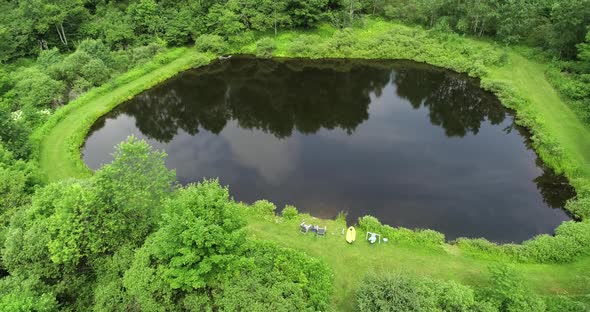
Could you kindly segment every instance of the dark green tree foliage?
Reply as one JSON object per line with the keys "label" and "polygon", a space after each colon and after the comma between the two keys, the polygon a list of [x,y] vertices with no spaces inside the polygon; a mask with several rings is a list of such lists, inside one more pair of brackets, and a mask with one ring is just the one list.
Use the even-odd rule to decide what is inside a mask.
{"label": "dark green tree foliage", "polygon": [[23,159],[27,159],[30,152],[30,148],[28,142],[28,137],[30,133],[30,129],[23,121],[15,120],[13,116],[7,108],[0,107],[0,143],[2,144],[3,148],[11,152],[14,158]]}
{"label": "dark green tree foliage", "polygon": [[164,154],[152,151],[148,144],[132,138],[122,144],[116,149],[114,162],[98,171],[92,179],[79,181],[75,180],[52,184],[42,190],[35,195],[31,206],[17,214],[8,232],[3,256],[4,264],[11,275],[26,279],[38,277],[48,289],[54,291],[62,303],[74,306],[82,309],[90,304],[93,290],[90,285],[96,277],[95,272],[100,269],[101,259],[111,256],[127,246],[131,248],[140,246],[146,237],[156,226],[162,200],[170,195],[173,189],[174,173],[167,170],[164,164]]}
{"label": "dark green tree foliage", "polygon": [[207,294],[211,292],[214,286],[220,283],[219,276],[231,268],[231,264],[236,258],[236,253],[245,241],[244,223],[240,217],[234,202],[230,200],[228,190],[220,187],[217,181],[205,181],[196,185],[191,185],[181,191],[166,204],[166,211],[162,217],[162,224],[159,230],[149,237],[143,247],[137,251],[132,267],[125,275],[125,285],[129,293],[143,310],[174,310],[178,299],[192,297],[197,293],[208,301]]}
{"label": "dark green tree foliage", "polygon": [[126,291],[118,300],[120,309],[132,308],[144,311],[198,310],[247,311],[320,311],[328,308],[332,279],[330,270],[324,262],[310,258],[296,251],[280,248],[272,244],[246,241],[243,220],[236,204],[231,200],[227,189],[221,187],[215,179],[184,188],[166,203],[166,211],[163,215],[160,229],[149,237],[143,247],[137,251],[130,269],[126,272],[123,283]]}
{"label": "dark green tree foliage", "polygon": [[250,242],[246,247],[235,269],[224,276],[224,281],[222,287],[214,292],[215,304],[223,311],[322,311],[328,310],[332,284],[331,271],[325,263],[319,260],[308,257],[304,254],[293,250],[279,248],[271,243]]}
{"label": "dark green tree foliage", "polygon": [[518,271],[507,265],[500,264],[490,267],[491,283],[488,294],[489,298],[494,301],[499,311],[504,312],[510,312],[515,311],[526,312],[545,311],[545,304],[543,300],[526,286]]}

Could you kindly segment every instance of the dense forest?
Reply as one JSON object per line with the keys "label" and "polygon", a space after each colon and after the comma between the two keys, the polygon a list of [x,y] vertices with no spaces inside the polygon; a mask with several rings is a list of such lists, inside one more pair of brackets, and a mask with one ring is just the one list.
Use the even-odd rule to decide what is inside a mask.
{"label": "dense forest", "polygon": [[[354,41],[348,29],[361,26],[370,18],[422,28],[442,38],[449,34],[491,42],[500,49],[511,46],[550,65],[545,75],[586,127],[590,125],[590,0],[201,0],[197,1],[141,0],[116,1],[100,0],[0,0],[0,289],[0,311],[329,311],[335,272],[323,261],[273,243],[254,240],[246,234],[246,213],[274,220],[275,206],[262,200],[250,206],[234,202],[227,189],[214,180],[186,186],[178,185],[174,172],[165,168],[165,154],[152,150],[147,143],[131,138],[117,147],[113,163],[100,169],[90,179],[74,179],[50,184],[38,167],[38,150],[30,138],[54,113],[92,89],[152,61],[169,48],[189,46],[205,53],[224,54],[231,47],[257,42],[257,54],[267,56],[277,44],[272,39],[284,31],[311,32],[327,25],[338,31],[324,49],[339,49],[343,41]],[[354,292],[359,311],[585,311],[585,304],[565,297],[544,298],[530,290],[517,271],[507,264],[490,267],[488,287],[480,289],[453,282],[399,274],[366,277],[364,286]],[[569,241],[590,245],[583,237],[590,235],[589,222],[568,223],[557,230],[568,238],[551,244],[565,246],[571,253],[548,252],[542,240],[529,249],[507,246],[510,256],[526,249],[526,261],[566,262],[585,252]],[[590,202],[587,198],[570,203],[575,219],[590,218]],[[292,132],[293,124],[267,125],[268,130],[283,134]],[[240,116],[244,123],[249,115],[232,106],[223,114]],[[476,249],[496,249],[484,241],[466,243]],[[312,34],[298,45],[299,50],[315,44]],[[298,211],[288,206],[281,216],[287,219]],[[480,124],[459,129],[456,135],[463,135]],[[343,122],[343,128],[354,128],[360,121]],[[494,62],[501,63],[506,55],[499,55]],[[466,48],[455,53],[470,53]],[[320,126],[308,125],[314,131]]]}

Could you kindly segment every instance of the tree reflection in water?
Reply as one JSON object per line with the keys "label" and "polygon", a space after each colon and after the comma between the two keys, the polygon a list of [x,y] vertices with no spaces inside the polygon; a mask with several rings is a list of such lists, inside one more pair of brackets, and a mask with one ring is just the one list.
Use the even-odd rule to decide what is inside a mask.
{"label": "tree reflection in water", "polygon": [[[353,218],[365,213],[375,214],[385,222],[395,225],[434,227],[454,237],[463,233],[454,229],[461,226],[465,232],[500,240],[521,239],[552,230],[562,217],[545,213],[538,225],[522,226],[517,222],[527,222],[536,204],[560,209],[575,193],[565,178],[546,168],[531,150],[527,132],[513,123],[513,114],[502,106],[493,95],[478,87],[478,81],[448,71],[410,62],[347,60],[270,60],[234,58],[199,69],[188,71],[140,95],[119,107],[95,124],[92,131],[104,131],[104,122],[128,115],[141,135],[169,149],[189,148],[174,164],[188,182],[199,180],[201,176],[218,176],[245,200],[265,197],[282,204],[281,200],[310,208],[317,215],[331,217],[337,213],[334,207],[346,207]],[[196,141],[174,142],[181,134],[195,136]],[[512,142],[504,145],[502,135],[489,127],[499,127]],[[521,233],[500,234],[509,228],[522,228]],[[406,212],[381,210],[390,206],[399,207]],[[377,207],[373,210],[353,210],[359,206]],[[106,148],[119,142],[103,142]],[[203,162],[189,166],[186,162]],[[524,184],[532,182],[532,189]]]}

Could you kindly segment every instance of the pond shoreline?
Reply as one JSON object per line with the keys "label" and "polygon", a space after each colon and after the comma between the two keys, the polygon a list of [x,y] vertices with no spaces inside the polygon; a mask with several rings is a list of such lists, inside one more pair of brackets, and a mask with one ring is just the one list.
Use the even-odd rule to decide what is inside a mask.
{"label": "pond shoreline", "polygon": [[[533,133],[533,144],[539,156],[551,167],[560,172],[564,172],[580,196],[587,196],[590,177],[590,156],[583,152],[590,144],[590,136],[585,128],[544,78],[544,65],[530,61],[513,51],[503,51],[491,44],[467,39],[451,43],[429,35],[427,31],[385,22],[376,23],[357,30],[362,40],[372,40],[386,34],[392,36],[387,52],[353,51],[330,51],[313,57],[338,58],[346,57],[367,58],[404,59],[427,63],[480,77],[482,87],[495,93],[504,105],[517,111],[519,122]],[[153,61],[118,78],[104,86],[94,89],[56,112],[44,126],[35,132],[32,138],[32,144],[36,150],[42,171],[46,173],[50,181],[57,181],[67,178],[81,178],[89,176],[91,172],[81,160],[80,149],[92,124],[110,110],[131,97],[187,69],[205,65],[216,59],[216,54],[197,52],[190,48],[172,49]],[[455,52],[456,48],[466,44],[472,44],[474,53],[480,50],[477,46],[484,46],[500,55],[507,52],[508,64],[491,63],[486,66],[477,54],[465,55]],[[306,52],[292,53],[289,47],[296,32],[279,35],[277,47],[272,56],[310,57]],[[255,42],[234,49],[235,54],[255,52]],[[414,40],[394,51],[397,35],[409,40],[412,34]],[[568,259],[557,260],[550,257],[538,258],[532,257],[524,261],[557,262],[572,261]],[[586,247],[580,247],[572,257],[587,253]],[[534,93],[529,88],[542,88],[546,94]],[[533,84],[523,81],[523,77],[535,77]],[[493,246],[485,247],[496,251],[496,247],[509,250],[513,247]],[[563,130],[564,117],[570,125]],[[555,239],[553,245],[561,245]],[[582,240],[579,244],[589,244]]]}

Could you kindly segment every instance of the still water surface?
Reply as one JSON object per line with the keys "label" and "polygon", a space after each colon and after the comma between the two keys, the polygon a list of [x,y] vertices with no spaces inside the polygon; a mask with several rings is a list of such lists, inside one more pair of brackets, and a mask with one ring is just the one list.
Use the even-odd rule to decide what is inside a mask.
{"label": "still water surface", "polygon": [[519,242],[540,233],[552,233],[556,225],[569,218],[561,208],[575,194],[564,178],[545,168],[530,147],[527,132],[514,124],[514,114],[501,106],[495,97],[479,88],[478,82],[462,75],[411,62],[340,60],[260,60],[245,58],[232,58],[200,69],[190,70],[140,95],[117,108],[95,124],[83,150],[83,158],[90,167],[95,169],[112,160],[113,147],[132,134],[167,152],[167,165],[177,171],[179,181],[184,184],[218,176],[221,183],[230,186],[230,191],[236,200],[248,202],[264,198],[276,203],[280,210],[286,203],[319,217],[330,218],[345,210],[351,223],[364,214],[376,216],[384,223],[412,228],[431,228],[445,233],[448,240],[462,236],[482,237],[501,242]]}

